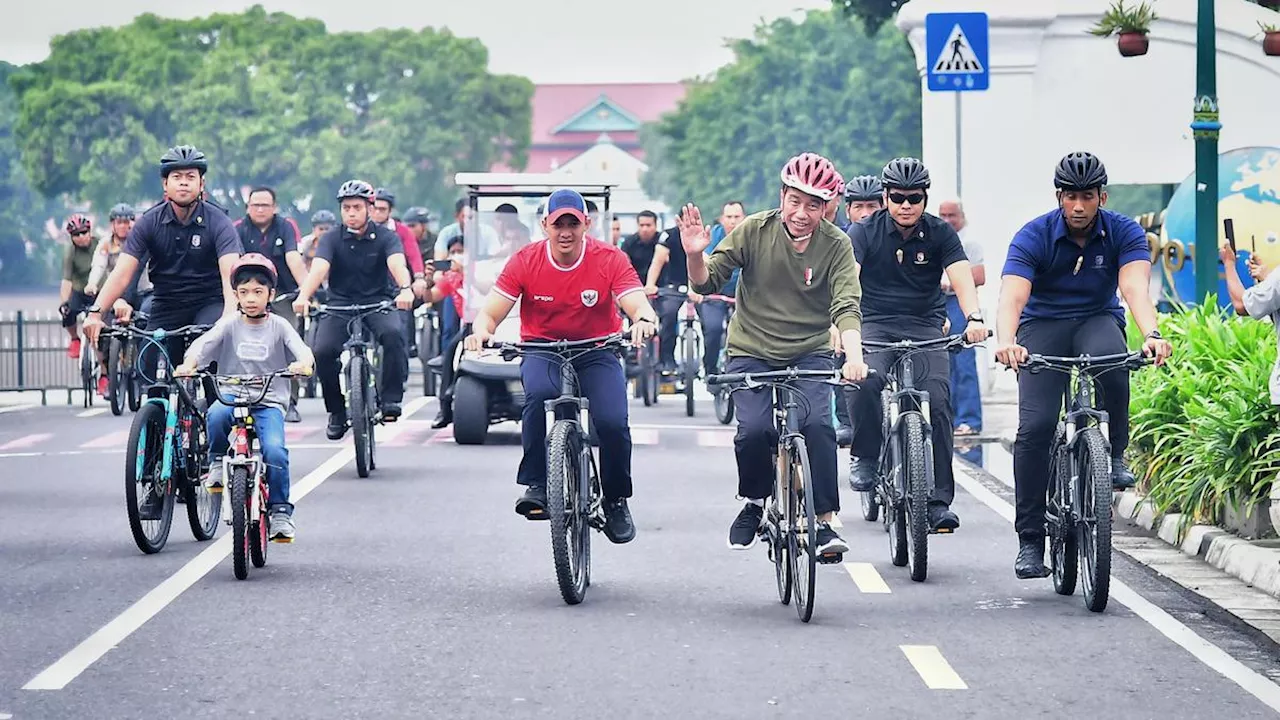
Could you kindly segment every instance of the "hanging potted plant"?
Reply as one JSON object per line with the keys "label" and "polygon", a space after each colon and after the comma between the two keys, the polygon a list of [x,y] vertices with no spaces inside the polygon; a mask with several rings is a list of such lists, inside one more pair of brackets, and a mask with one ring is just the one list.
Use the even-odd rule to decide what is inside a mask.
{"label": "hanging potted plant", "polygon": [[1280,56],[1280,25],[1272,24],[1266,24],[1259,22],[1258,24],[1263,33],[1262,46],[1265,54],[1269,56]]}
{"label": "hanging potted plant", "polygon": [[1089,32],[1095,36],[1108,37],[1114,34],[1118,36],[1118,48],[1122,56],[1129,57],[1147,54],[1149,45],[1148,33],[1152,22],[1158,18],[1150,4],[1144,0],[1135,7],[1126,6],[1125,0],[1116,0],[1107,11]]}

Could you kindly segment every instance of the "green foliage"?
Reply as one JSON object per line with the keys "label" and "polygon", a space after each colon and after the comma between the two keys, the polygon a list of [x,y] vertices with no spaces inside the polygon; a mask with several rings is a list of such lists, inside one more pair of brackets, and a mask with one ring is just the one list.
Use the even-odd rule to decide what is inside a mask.
{"label": "green foliage", "polygon": [[17,100],[5,81],[18,68],[0,61],[0,287],[39,285],[52,281],[60,254],[52,241],[43,235],[43,223],[59,213],[56,205],[33,191],[23,169],[12,126]]}
{"label": "green foliage", "polygon": [[1131,32],[1148,33],[1152,22],[1159,17],[1148,2],[1142,2],[1135,7],[1125,6],[1125,0],[1116,0],[1098,22],[1088,32],[1093,35],[1101,37],[1107,37],[1113,34]]}
{"label": "green foliage", "polygon": [[642,133],[647,153],[661,159],[663,170],[645,175],[646,192],[671,204],[693,201],[706,209],[733,197],[745,200],[750,212],[777,205],[780,169],[789,157],[803,151],[819,152],[833,160],[844,176],[879,172],[887,160],[900,155],[919,155],[921,145],[920,84],[913,53],[901,33],[887,25],[871,38],[859,31],[859,22],[830,11],[810,11],[802,22],[781,19],[758,28],[754,37],[733,43],[736,59],[711,77],[694,83],[678,107]]}
{"label": "green foliage", "polygon": [[1113,185],[1106,188],[1108,197],[1106,208],[1130,217],[1134,217],[1147,213],[1158,213],[1165,209],[1162,192],[1163,186],[1156,184],[1146,185]]}
{"label": "green foliage", "polygon": [[859,19],[864,23],[868,33],[876,33],[886,21],[895,16],[899,9],[910,0],[833,0],[833,7],[839,12],[847,16]]}
{"label": "green foliage", "polygon": [[[1175,354],[1164,370],[1147,369],[1132,376],[1130,409],[1131,451],[1157,512],[1183,512],[1184,527],[1194,522],[1217,522],[1225,506],[1243,507],[1269,496],[1271,484],[1280,472],[1280,411],[1269,402],[1269,377],[1277,354],[1273,325],[1227,314],[1211,299],[1202,305],[1161,317],[1160,331],[1173,344]],[[1131,348],[1142,344],[1134,323],[1128,323]]]}
{"label": "green foliage", "polygon": [[282,207],[327,207],[339,182],[354,176],[394,188],[404,203],[446,208],[454,198],[453,172],[484,169],[505,156],[522,166],[529,141],[532,84],[525,78],[489,74],[487,51],[478,40],[458,38],[446,30],[379,30],[363,33],[329,33],[318,20],[299,19],[255,6],[245,12],[178,21],[144,14],[125,27],[81,30],[54,39],[48,60],[21,69],[9,82],[19,98],[18,127],[23,164],[38,189],[49,195],[64,193],[90,200],[95,207],[161,195],[155,162],[165,147],[182,142],[197,145],[211,157],[208,188],[235,213],[243,209],[242,190],[257,183],[276,187]]}

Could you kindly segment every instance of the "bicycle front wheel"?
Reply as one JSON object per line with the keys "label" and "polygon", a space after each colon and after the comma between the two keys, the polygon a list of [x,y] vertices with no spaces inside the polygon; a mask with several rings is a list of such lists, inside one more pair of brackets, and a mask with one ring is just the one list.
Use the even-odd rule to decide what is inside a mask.
{"label": "bicycle front wheel", "polygon": [[590,529],[587,519],[589,508],[584,506],[582,453],[580,432],[575,422],[570,420],[560,420],[553,423],[548,442],[547,490],[553,560],[558,584],[563,599],[567,604],[574,605],[581,603],[585,597],[589,570],[590,544]]}
{"label": "bicycle front wheel", "polygon": [[108,398],[110,409],[113,415],[118,416],[122,415],[126,401],[125,394],[125,378],[121,366],[122,342],[117,338],[112,338],[109,343],[107,358]]}
{"label": "bicycle front wheel", "polygon": [[1073,506],[1071,496],[1071,478],[1070,457],[1066,448],[1065,427],[1060,423],[1050,447],[1050,468],[1046,504],[1047,511],[1046,526],[1050,547],[1050,562],[1055,591],[1059,594],[1068,596],[1073,594],[1076,588],[1078,567],[1078,536],[1073,524]]}
{"label": "bicycle front wheel", "polygon": [[1101,433],[1095,426],[1083,430],[1079,447],[1080,457],[1078,479],[1081,500],[1080,521],[1077,525],[1080,562],[1083,567],[1082,590],[1086,607],[1093,612],[1102,612],[1108,604],[1112,545],[1112,519],[1111,496],[1112,490],[1110,460]]}
{"label": "bicycle front wheel", "polygon": [[908,551],[908,564],[912,581],[919,582],[926,580],[928,569],[928,538],[930,527],[928,516],[928,501],[931,489],[929,481],[930,475],[928,466],[923,417],[914,413],[904,418],[905,450],[903,472],[907,481],[907,493],[905,507],[909,534]]}
{"label": "bicycle front wheel", "polygon": [[158,553],[167,542],[172,520],[174,500],[171,484],[162,480],[165,433],[165,410],[157,403],[146,403],[134,417],[127,446],[125,469],[125,485],[128,517],[131,533],[139,549],[146,554]]}
{"label": "bicycle front wheel", "polygon": [[812,616],[815,598],[817,557],[816,548],[816,521],[807,448],[803,436],[794,436],[787,441],[788,480],[787,523],[788,552],[793,580],[793,592],[797,614],[802,622],[809,622]]}
{"label": "bicycle front wheel", "polygon": [[182,487],[189,526],[194,538],[201,542],[211,540],[216,534],[222,511],[222,497],[211,492],[205,485],[204,480],[209,464],[206,432],[200,419],[191,413],[192,429],[190,436],[190,447],[186,448],[188,460],[188,476]]}
{"label": "bicycle front wheel", "polygon": [[356,354],[349,359],[347,371],[347,386],[348,416],[353,435],[355,448],[355,461],[358,477],[367,479],[372,468],[372,436],[373,430],[368,411],[368,383],[367,379],[368,367],[363,356]]}
{"label": "bicycle front wheel", "polygon": [[684,348],[684,391],[686,403],[686,413],[687,417],[693,417],[695,413],[694,385],[697,374],[698,353],[696,332],[688,331],[682,339],[682,344]]}
{"label": "bicycle front wheel", "polygon": [[250,553],[250,541],[248,489],[249,482],[247,468],[237,466],[233,471],[229,484],[230,495],[233,554],[233,572],[237,580],[247,579]]}
{"label": "bicycle front wheel", "polygon": [[258,510],[257,515],[251,518],[249,535],[250,541],[250,558],[254,568],[263,568],[267,562],[267,549],[269,541],[269,523],[268,502],[269,496],[267,484],[264,477],[260,475],[255,483],[254,491],[258,496]]}
{"label": "bicycle front wheel", "polygon": [[94,365],[93,357],[96,347],[85,338],[81,344],[80,369],[82,388],[84,395],[84,407],[88,408],[93,405],[96,386],[93,375]]}

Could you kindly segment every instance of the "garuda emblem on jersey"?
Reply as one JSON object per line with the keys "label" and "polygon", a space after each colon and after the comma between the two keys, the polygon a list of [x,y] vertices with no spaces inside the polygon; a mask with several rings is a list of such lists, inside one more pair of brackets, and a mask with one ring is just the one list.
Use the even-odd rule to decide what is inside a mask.
{"label": "garuda emblem on jersey", "polygon": [[599,295],[597,291],[593,289],[589,289],[581,291],[581,298],[582,304],[586,307],[592,307],[597,303]]}

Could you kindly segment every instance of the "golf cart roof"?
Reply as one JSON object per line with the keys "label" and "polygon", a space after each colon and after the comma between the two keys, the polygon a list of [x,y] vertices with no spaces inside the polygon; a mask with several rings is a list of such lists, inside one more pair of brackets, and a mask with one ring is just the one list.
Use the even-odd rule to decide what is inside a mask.
{"label": "golf cart roof", "polygon": [[605,175],[570,175],[547,173],[491,173],[465,172],[455,174],[455,184],[460,187],[467,187],[473,192],[484,190],[504,192],[508,194],[528,196],[533,194],[548,195],[556,189],[564,187],[576,189],[585,196],[608,194],[610,190],[621,185],[619,178]]}

